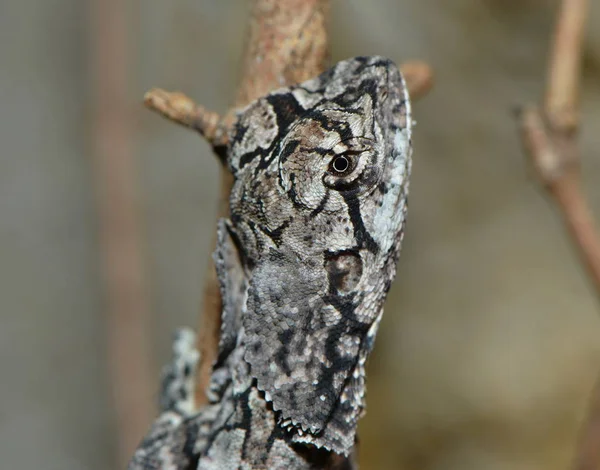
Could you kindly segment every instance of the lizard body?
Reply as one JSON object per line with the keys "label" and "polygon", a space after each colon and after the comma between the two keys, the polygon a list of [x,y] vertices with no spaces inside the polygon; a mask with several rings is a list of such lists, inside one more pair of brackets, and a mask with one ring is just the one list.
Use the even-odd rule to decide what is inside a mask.
{"label": "lizard body", "polygon": [[364,409],[366,359],[373,345],[387,293],[394,277],[403,234],[411,161],[411,116],[408,92],[396,65],[382,57],[359,57],[342,61],[318,77],[295,86],[279,89],[252,103],[240,113],[230,135],[227,164],[235,179],[230,198],[231,218],[219,221],[217,247],[214,256],[223,300],[222,327],[218,358],[211,381],[209,406],[193,410],[193,372],[198,358],[191,331],[180,332],[174,344],[174,358],[163,378],[162,413],[132,459],[129,469],[275,469],[298,470],[332,467],[334,457],[339,468],[354,468],[352,456],[357,423]]}

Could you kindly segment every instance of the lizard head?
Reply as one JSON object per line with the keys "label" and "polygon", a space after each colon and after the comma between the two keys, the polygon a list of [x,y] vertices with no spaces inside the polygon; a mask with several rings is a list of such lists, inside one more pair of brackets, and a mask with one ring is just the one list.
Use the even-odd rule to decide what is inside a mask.
{"label": "lizard head", "polygon": [[247,243],[260,252],[279,244],[279,237],[285,230],[287,244],[301,257],[319,252],[358,249],[388,251],[398,235],[404,216],[410,164],[411,119],[409,98],[401,74],[392,62],[380,57],[360,57],[341,62],[320,76],[294,87],[280,89],[250,105],[240,117],[233,135],[230,163],[236,182],[231,199],[232,216],[255,228]]}
{"label": "lizard head", "polygon": [[410,104],[406,86],[396,65],[382,57],[359,57],[340,62],[318,77],[301,84],[277,90],[250,105],[241,113],[230,140],[229,164],[235,178],[230,200],[232,225],[249,275],[248,299],[242,322],[245,332],[245,358],[258,385],[284,422],[300,430],[298,440],[346,453],[352,445],[354,431],[339,427],[354,427],[364,403],[364,361],[371,348],[387,291],[393,278],[404,225],[411,160],[411,125]]}

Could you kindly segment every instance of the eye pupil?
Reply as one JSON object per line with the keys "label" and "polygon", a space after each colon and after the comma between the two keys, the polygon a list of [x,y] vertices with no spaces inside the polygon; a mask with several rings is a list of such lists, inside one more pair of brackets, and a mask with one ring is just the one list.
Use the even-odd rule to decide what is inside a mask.
{"label": "eye pupil", "polygon": [[350,162],[346,156],[340,155],[342,156],[338,156],[333,160],[332,165],[333,170],[339,173],[342,173],[346,171],[350,166]]}

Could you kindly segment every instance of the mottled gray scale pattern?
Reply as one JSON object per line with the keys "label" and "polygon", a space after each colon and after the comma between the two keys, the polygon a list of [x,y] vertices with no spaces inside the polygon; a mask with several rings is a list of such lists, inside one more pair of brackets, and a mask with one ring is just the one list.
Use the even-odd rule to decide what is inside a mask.
{"label": "mottled gray scale pattern", "polygon": [[248,310],[257,314],[244,316],[244,326],[247,337],[245,359],[251,366],[252,373],[257,379],[259,389],[268,392],[276,410],[281,411],[283,416],[292,420],[292,424],[312,433],[322,430],[328,420],[348,373],[356,361],[360,340],[347,341],[348,349],[339,350],[328,341],[333,336],[339,338],[348,332],[350,324],[343,321],[343,314],[326,300],[328,290],[324,265],[311,266],[273,249],[254,271],[250,282]]}
{"label": "mottled gray scale pattern", "polygon": [[[214,256],[223,302],[220,352],[209,389],[210,405],[198,411],[177,402],[178,394],[168,394],[190,380],[175,373],[164,376],[169,405],[137,452],[130,468],[275,469],[295,470],[324,468],[333,455],[346,456],[347,468],[355,468],[351,456],[354,447],[357,422],[365,408],[365,362],[371,350],[383,310],[383,304],[393,278],[403,234],[411,163],[411,119],[409,98],[400,73],[393,63],[381,57],[359,57],[341,62],[317,78],[292,87],[279,89],[247,106],[240,114],[231,134],[226,162],[235,178],[230,198],[231,217],[218,223],[217,249]],[[186,362],[176,352],[174,360],[179,365]],[[148,465],[144,462],[164,462],[164,467]],[[198,360],[187,348],[188,361]],[[170,368],[183,374],[182,366]]]}
{"label": "mottled gray scale pattern", "polygon": [[188,468],[194,460],[194,453],[189,450],[195,445],[198,434],[198,427],[194,424],[187,423],[186,417],[194,412],[193,407],[193,400],[195,385],[194,373],[199,357],[198,352],[195,348],[196,337],[192,330],[182,329],[176,333],[173,345],[173,359],[163,370],[161,387],[160,402],[161,414],[148,434],[137,449],[129,465],[129,469],[170,470]]}
{"label": "mottled gray scale pattern", "polygon": [[240,327],[242,311],[246,302],[247,280],[240,258],[240,254],[231,236],[231,226],[224,218],[218,221],[217,232],[217,240],[216,249],[213,258],[219,281],[222,301],[221,330],[219,345],[219,359],[222,360],[224,355],[231,351],[235,346],[238,331]]}

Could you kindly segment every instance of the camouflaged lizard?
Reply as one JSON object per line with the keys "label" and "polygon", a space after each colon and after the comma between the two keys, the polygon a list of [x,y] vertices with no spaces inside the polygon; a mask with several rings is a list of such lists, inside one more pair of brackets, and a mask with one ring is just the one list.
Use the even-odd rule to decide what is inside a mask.
{"label": "camouflaged lizard", "polygon": [[394,277],[404,228],[411,161],[411,110],[406,86],[396,65],[381,57],[358,57],[340,62],[318,77],[296,86],[279,89],[254,102],[241,112],[231,132],[226,162],[235,179],[230,198],[230,219],[219,221],[217,248],[214,255],[223,300],[222,327],[218,359],[214,367],[209,391],[210,405],[196,411],[193,404],[194,371],[198,357],[191,330],[180,331],[174,345],[174,358],[163,377],[162,412],[132,459],[129,469],[302,469],[333,468],[356,468],[352,458],[357,423],[365,407],[365,362],[373,345],[387,293]]}

